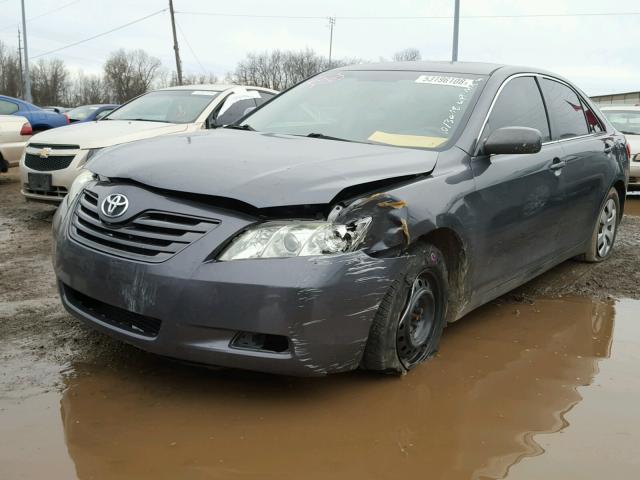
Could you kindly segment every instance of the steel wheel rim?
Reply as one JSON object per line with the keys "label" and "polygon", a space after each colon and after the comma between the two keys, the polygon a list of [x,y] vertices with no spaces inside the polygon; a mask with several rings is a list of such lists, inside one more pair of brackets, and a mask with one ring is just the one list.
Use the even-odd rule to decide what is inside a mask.
{"label": "steel wheel rim", "polygon": [[617,224],[617,209],[614,199],[608,199],[603,208],[599,217],[598,225],[597,242],[596,248],[598,256],[602,258],[606,257],[611,250],[615,236]]}
{"label": "steel wheel rim", "polygon": [[399,322],[396,337],[396,343],[398,356],[402,364],[407,368],[422,360],[427,352],[432,334],[437,324],[438,309],[433,279],[426,273],[422,273],[414,280],[408,300]]}

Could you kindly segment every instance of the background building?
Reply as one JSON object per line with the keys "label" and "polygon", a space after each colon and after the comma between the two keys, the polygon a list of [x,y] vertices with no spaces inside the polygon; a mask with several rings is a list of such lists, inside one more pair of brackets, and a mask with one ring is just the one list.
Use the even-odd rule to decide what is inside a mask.
{"label": "background building", "polygon": [[609,105],[640,105],[640,91],[634,91],[636,92],[621,93],[606,95],[591,96],[591,99],[598,105],[604,106]]}

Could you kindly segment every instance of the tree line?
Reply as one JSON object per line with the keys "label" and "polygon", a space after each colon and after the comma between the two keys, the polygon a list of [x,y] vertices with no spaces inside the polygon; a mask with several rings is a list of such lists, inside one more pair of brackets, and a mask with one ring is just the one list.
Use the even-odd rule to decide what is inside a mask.
{"label": "tree line", "polygon": [[[177,85],[176,74],[165,69],[158,58],[152,56],[143,50],[129,50],[119,49],[109,54],[99,74],[72,73],[61,59],[41,59],[30,63],[31,90],[34,104],[42,106],[73,106],[102,103],[122,103],[151,89]],[[227,73],[224,79],[225,83],[261,86],[281,91],[310,76],[329,69],[349,64],[362,63],[360,58],[331,60],[309,49],[297,51],[274,50],[269,52],[249,53],[240,61],[232,72]],[[23,83],[20,59],[18,53],[12,51],[0,40],[0,94],[22,98]],[[204,74],[183,74],[183,84],[219,83],[218,77],[212,73]],[[417,49],[410,48],[394,53],[393,61],[421,60],[421,55]]]}

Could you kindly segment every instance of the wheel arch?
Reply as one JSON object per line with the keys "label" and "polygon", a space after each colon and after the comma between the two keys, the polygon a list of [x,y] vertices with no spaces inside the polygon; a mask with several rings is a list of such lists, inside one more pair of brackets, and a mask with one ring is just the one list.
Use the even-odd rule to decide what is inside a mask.
{"label": "wheel arch", "polygon": [[432,244],[441,251],[445,259],[448,274],[449,294],[448,305],[446,317],[448,323],[452,322],[458,319],[465,307],[469,303],[467,283],[467,275],[469,264],[469,258],[467,245],[462,236],[455,230],[449,227],[441,227],[430,231],[420,236],[417,240]]}

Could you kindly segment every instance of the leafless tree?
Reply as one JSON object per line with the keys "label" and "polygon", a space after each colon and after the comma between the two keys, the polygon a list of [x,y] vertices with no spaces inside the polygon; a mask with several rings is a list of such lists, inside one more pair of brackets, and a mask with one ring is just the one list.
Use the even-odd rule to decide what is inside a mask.
{"label": "leafless tree", "polygon": [[356,59],[350,60],[341,60],[329,62],[327,58],[317,54],[311,48],[299,51],[290,51],[274,50],[270,52],[248,53],[244,60],[239,62],[234,72],[227,75],[227,81],[243,85],[255,85],[280,90],[287,88],[313,75],[326,70],[347,64],[360,62]]}
{"label": "leafless tree", "polygon": [[49,60],[41,59],[31,66],[30,74],[31,82],[31,89],[34,103],[38,105],[60,105],[63,101],[65,93],[68,87],[69,73],[63,61],[59,59],[53,59]]}
{"label": "leafless tree", "polygon": [[77,106],[89,104],[97,104],[110,102],[109,94],[106,88],[105,83],[100,75],[87,75],[80,71],[70,83],[63,102],[64,106]]}
{"label": "leafless tree", "polygon": [[422,59],[421,54],[419,50],[415,48],[407,48],[397,52],[393,54],[393,61],[399,62],[404,61],[418,61]]}
{"label": "leafless tree", "polygon": [[17,51],[11,52],[4,43],[0,41],[0,94],[16,97],[20,97],[22,92],[21,75],[19,64],[19,59]]}
{"label": "leafless tree", "polygon": [[125,51],[123,48],[119,50],[111,53],[104,66],[104,81],[111,98],[118,103],[122,103],[149,90],[152,84],[158,75],[161,64],[159,59],[151,56],[142,50]]}

